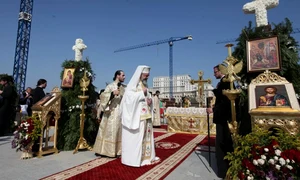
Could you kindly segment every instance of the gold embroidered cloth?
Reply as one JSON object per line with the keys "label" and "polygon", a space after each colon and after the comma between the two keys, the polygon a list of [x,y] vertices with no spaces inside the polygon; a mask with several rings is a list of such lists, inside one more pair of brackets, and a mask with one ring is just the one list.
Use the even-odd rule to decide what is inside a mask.
{"label": "gold embroidered cloth", "polygon": [[[206,108],[196,108],[194,107],[186,108],[168,107],[166,111],[166,115],[168,122],[168,132],[181,132],[195,134],[207,134],[208,130],[207,117]],[[215,126],[212,121],[213,119],[213,114],[209,115],[210,134],[214,134],[216,133]]]}
{"label": "gold embroidered cloth", "polygon": [[118,155],[121,155],[121,119],[119,113],[119,107],[123,94],[124,90],[121,90],[122,86],[121,85],[120,90],[121,94],[117,96],[114,96],[114,98],[110,100],[111,92],[112,92],[118,88],[116,82],[113,82],[106,87],[105,91],[101,94],[100,99],[101,106],[104,110],[104,114],[101,121],[96,139],[93,149],[95,152],[101,155],[109,156],[110,157],[114,157]]}

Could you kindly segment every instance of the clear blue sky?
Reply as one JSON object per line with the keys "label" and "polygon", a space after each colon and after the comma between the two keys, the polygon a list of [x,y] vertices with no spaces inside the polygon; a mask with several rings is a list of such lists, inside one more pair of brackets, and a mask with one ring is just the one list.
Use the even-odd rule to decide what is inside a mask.
{"label": "clear blue sky", "polygon": [[[93,70],[97,74],[94,84],[98,89],[105,88],[105,82],[111,82],[115,71],[119,69],[124,70],[127,77],[125,83],[129,81],[137,66],[143,64],[151,66],[151,76],[169,76],[169,45],[165,44],[116,53],[112,52],[120,48],[174,37],[193,36],[193,41],[186,40],[174,42],[173,53],[174,75],[190,74],[193,78],[197,78],[197,71],[204,70],[204,79],[211,78],[216,83],[212,71],[213,66],[223,61],[227,55],[227,50],[223,44],[216,44],[217,41],[238,37],[243,27],[248,25],[249,20],[255,22],[255,15],[245,15],[242,10],[243,5],[252,0],[233,0],[229,1],[219,0],[202,1],[198,0],[35,0],[34,4],[26,86],[35,87],[38,78],[45,78],[48,82],[47,91],[61,84],[60,76],[62,62],[67,59],[74,59],[74,52],[72,48],[76,38],[82,38],[88,47],[84,52],[84,57],[89,57]],[[18,17],[20,0],[1,0],[0,9],[1,60],[0,73],[12,74],[16,42]],[[287,16],[293,23],[294,28],[300,28],[300,0],[281,0],[279,6],[268,11],[269,22],[279,23]],[[293,36],[300,41],[300,33]]]}

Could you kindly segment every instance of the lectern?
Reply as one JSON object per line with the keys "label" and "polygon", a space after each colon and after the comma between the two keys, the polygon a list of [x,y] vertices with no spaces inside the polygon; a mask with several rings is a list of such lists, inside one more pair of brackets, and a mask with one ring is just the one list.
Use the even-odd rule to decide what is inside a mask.
{"label": "lectern", "polygon": [[[56,146],[57,140],[58,119],[60,118],[61,100],[61,92],[59,88],[55,87],[51,92],[38,102],[32,106],[32,114],[37,114],[42,122],[41,131],[41,135],[39,141],[39,149],[37,153],[37,155],[39,158],[46,154],[54,153],[58,153],[58,150]],[[49,135],[50,127],[54,127],[53,138],[53,145],[49,146]]]}

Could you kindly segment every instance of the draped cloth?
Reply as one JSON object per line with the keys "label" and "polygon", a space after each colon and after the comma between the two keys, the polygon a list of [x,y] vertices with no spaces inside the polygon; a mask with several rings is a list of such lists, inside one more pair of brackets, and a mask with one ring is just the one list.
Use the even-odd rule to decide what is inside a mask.
{"label": "draped cloth", "polygon": [[111,98],[112,92],[118,88],[117,82],[113,82],[107,86],[104,92],[100,96],[100,104],[101,108],[104,112],[99,128],[95,143],[93,149],[94,152],[98,154],[110,157],[115,157],[121,154],[121,127],[120,108],[120,104],[122,97],[124,93],[124,86],[119,87],[120,91],[120,95]]}
{"label": "draped cloth", "polygon": [[100,115],[102,111],[101,105],[100,101],[101,103],[100,99],[97,99],[96,102],[96,118],[99,119],[100,119]]}
{"label": "draped cloth", "polygon": [[148,98],[151,98],[151,95],[148,91],[146,96],[144,95],[143,88],[144,87],[140,79],[141,74],[145,68],[150,68],[147,66],[138,66],[133,76],[128,84],[123,98],[121,104],[122,130],[122,151],[121,162],[126,165],[135,167],[139,167],[145,165],[151,164],[155,161],[160,159],[155,156],[155,149],[153,133],[152,117],[151,113],[152,109],[152,106],[149,106],[146,102]]}
{"label": "draped cloth", "polygon": [[157,95],[153,97],[153,126],[159,126],[161,125],[160,120],[161,122],[160,117],[160,101],[158,96]]}

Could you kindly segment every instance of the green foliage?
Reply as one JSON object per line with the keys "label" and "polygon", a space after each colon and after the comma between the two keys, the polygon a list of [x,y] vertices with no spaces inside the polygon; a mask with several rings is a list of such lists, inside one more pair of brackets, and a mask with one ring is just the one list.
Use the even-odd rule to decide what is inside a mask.
{"label": "green foliage", "polygon": [[234,179],[238,179],[238,174],[242,169],[242,160],[246,157],[250,158],[251,154],[250,151],[253,144],[264,144],[269,141],[269,136],[270,138],[271,133],[265,130],[260,130],[254,129],[251,133],[244,136],[237,135],[235,138],[234,148],[234,152],[230,153],[228,153],[225,157],[226,160],[227,158],[230,162],[230,168],[228,169],[228,173]]}
{"label": "green foliage", "polygon": [[279,142],[280,146],[282,150],[293,149],[298,149],[296,148],[300,147],[300,141],[299,136],[290,135],[289,133],[285,133],[285,132],[279,129],[276,129],[277,131],[275,136],[274,139]]}
{"label": "green foliage", "polygon": [[242,136],[238,135],[235,137],[234,152],[226,154],[225,159],[230,160],[230,166],[227,173],[232,179],[239,179],[238,174],[244,170],[241,162],[245,159],[253,159],[253,156],[250,150],[255,146],[258,148],[262,147],[266,147],[270,145],[274,140],[278,143],[282,151],[292,149],[297,149],[300,145],[300,141],[299,136],[295,136],[288,133],[280,129],[275,128],[274,131],[270,131],[261,129],[256,126],[251,133],[247,134],[248,135]]}
{"label": "green foliage", "polygon": [[28,119],[32,119],[33,127],[34,127],[30,135],[29,135],[31,138],[33,142],[37,140],[38,140],[41,135],[42,122],[39,118],[37,114],[36,115],[32,115],[34,116],[28,118]]}
{"label": "green foliage", "polygon": [[81,106],[81,102],[78,96],[83,94],[81,90],[80,84],[80,80],[84,74],[84,69],[89,73],[91,82],[85,94],[90,97],[85,101],[85,114],[84,133],[84,137],[91,146],[94,143],[98,128],[98,124],[93,111],[94,106],[96,99],[95,87],[92,83],[95,75],[91,69],[91,65],[88,59],[85,61],[79,61],[67,60],[63,62],[62,66],[61,79],[63,78],[64,68],[75,68],[73,86],[72,88],[62,88],[61,120],[59,120],[58,139],[58,148],[64,150],[70,150],[75,149],[80,136],[80,122]]}

